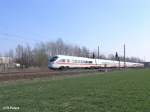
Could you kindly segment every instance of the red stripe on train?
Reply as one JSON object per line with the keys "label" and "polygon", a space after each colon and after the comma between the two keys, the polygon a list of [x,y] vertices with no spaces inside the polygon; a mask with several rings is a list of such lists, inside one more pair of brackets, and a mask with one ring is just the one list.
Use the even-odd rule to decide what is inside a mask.
{"label": "red stripe on train", "polygon": [[58,62],[56,62],[56,64],[60,64],[71,65],[81,65],[94,66],[99,66],[96,64],[82,64],[70,63]]}

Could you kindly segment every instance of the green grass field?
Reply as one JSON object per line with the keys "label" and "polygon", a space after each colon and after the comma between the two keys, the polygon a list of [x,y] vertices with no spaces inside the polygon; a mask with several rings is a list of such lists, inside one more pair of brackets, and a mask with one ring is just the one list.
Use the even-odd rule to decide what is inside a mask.
{"label": "green grass field", "polygon": [[[67,77],[59,79],[54,80],[48,79],[43,79],[41,80],[37,79],[30,81],[21,81],[6,83],[0,83],[0,112],[58,112],[150,112],[150,70],[146,69],[138,70],[118,71],[110,73],[101,74],[101,73],[93,75],[84,76],[76,77]],[[18,110],[6,110],[2,108],[6,106],[14,106],[21,108]]]}

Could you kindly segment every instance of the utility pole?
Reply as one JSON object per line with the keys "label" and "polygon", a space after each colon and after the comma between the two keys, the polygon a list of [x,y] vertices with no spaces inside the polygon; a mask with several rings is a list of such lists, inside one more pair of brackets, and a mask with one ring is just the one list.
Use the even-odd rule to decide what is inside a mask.
{"label": "utility pole", "polygon": [[124,68],[126,68],[126,53],[125,55],[126,51],[125,44],[124,45]]}
{"label": "utility pole", "polygon": [[99,45],[98,47],[98,60],[99,58]]}

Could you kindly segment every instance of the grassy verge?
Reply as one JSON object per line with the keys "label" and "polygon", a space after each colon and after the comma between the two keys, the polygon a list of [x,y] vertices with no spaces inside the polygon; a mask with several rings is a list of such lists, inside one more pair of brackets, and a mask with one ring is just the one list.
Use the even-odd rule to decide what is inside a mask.
{"label": "grassy verge", "polygon": [[19,110],[10,110],[8,111],[15,112],[72,112],[150,112],[150,70],[146,69],[144,70],[131,70],[119,72],[115,72],[102,74],[84,76],[76,77],[65,77],[58,80],[36,80],[32,81],[24,82],[19,81],[14,84],[9,83],[7,84],[0,84],[0,111],[6,112],[9,110],[3,108],[7,106],[19,107]]}

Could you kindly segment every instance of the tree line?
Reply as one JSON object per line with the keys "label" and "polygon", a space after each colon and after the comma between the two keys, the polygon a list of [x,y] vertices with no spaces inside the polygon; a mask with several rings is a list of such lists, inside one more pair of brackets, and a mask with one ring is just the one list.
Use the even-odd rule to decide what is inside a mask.
{"label": "tree line", "polygon": [[[95,51],[90,51],[87,47],[83,46],[82,47],[75,45],[71,45],[66,43],[60,38],[53,42],[48,42],[42,43],[44,42],[38,43],[36,44],[34,48],[31,48],[31,46],[27,44],[26,46],[21,45],[17,45],[16,49],[14,50],[10,50],[4,55],[13,58],[15,62],[25,66],[25,67],[29,67],[34,66],[34,67],[38,66],[39,67],[43,67],[47,66],[48,62],[48,58],[52,57],[56,55],[66,55],[75,56],[91,58],[98,58],[98,53]],[[100,54],[99,57],[100,59],[104,59],[115,60],[115,54],[110,54],[107,56],[103,54]],[[126,61],[133,62],[142,62],[143,60],[139,59],[141,58],[133,57],[128,57],[127,56]],[[120,60],[123,61],[124,59],[124,57],[122,56],[120,56]]]}

